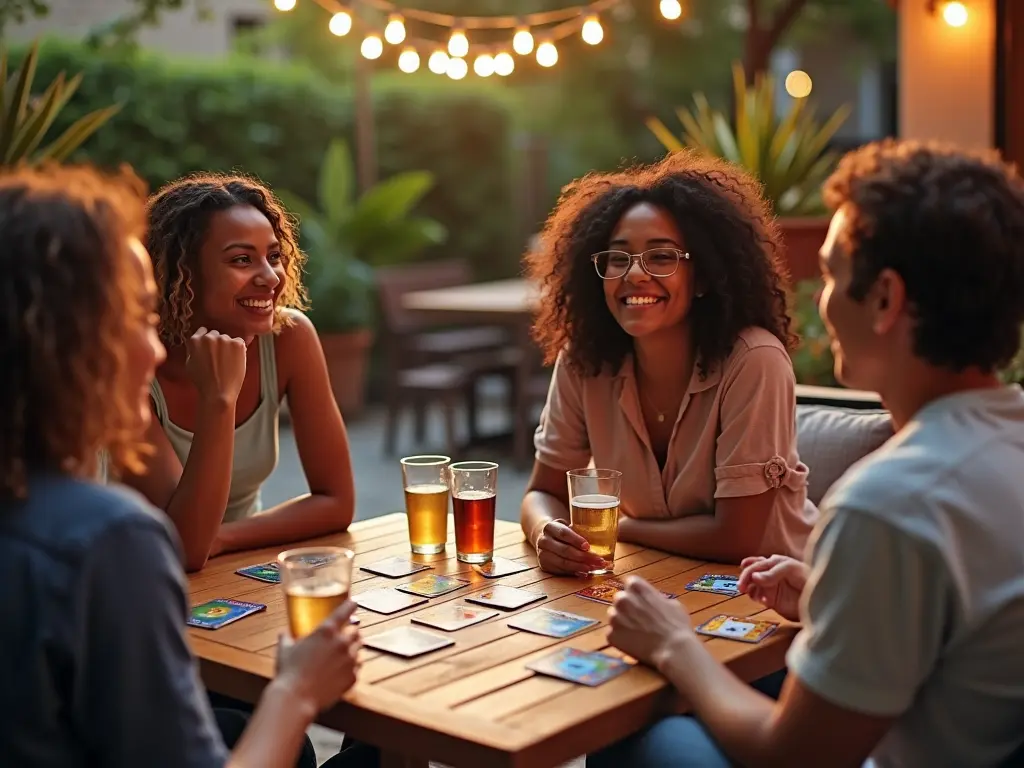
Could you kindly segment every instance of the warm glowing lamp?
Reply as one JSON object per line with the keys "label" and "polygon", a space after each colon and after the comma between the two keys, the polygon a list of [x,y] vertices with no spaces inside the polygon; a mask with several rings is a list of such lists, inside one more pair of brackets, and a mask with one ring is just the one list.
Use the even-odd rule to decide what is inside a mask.
{"label": "warm glowing lamp", "polygon": [[597,45],[603,40],[604,34],[604,30],[597,15],[592,15],[587,18],[582,27],[581,34],[583,41],[590,45]]}
{"label": "warm glowing lamp", "polygon": [[963,2],[945,2],[942,8],[942,16],[947,25],[954,27],[962,27],[968,22],[968,11]]}
{"label": "warm glowing lamp", "polygon": [[525,27],[520,27],[514,35],[512,45],[515,52],[520,55],[528,55],[534,50],[534,39],[529,29]]}
{"label": "warm glowing lamp", "polygon": [[680,18],[682,14],[682,6],[679,0],[661,0],[659,8],[663,17],[668,20],[676,20]]}
{"label": "warm glowing lamp", "polygon": [[397,14],[392,14],[389,18],[388,24],[386,25],[384,33],[384,38],[389,44],[396,45],[404,41],[406,37],[406,29],[402,17]]}
{"label": "warm glowing lamp", "polygon": [[550,40],[542,43],[537,48],[536,57],[538,64],[544,67],[552,67],[558,62],[558,52],[556,47]]}
{"label": "warm glowing lamp", "polygon": [[351,31],[353,23],[351,15],[345,11],[339,11],[332,16],[329,23],[329,31],[336,36],[345,36]]}
{"label": "warm glowing lamp", "polygon": [[362,41],[360,49],[361,54],[364,58],[372,60],[379,58],[382,54],[383,50],[383,43],[381,39],[378,35],[370,34]]}
{"label": "warm glowing lamp", "polygon": [[495,71],[494,57],[487,53],[479,55],[475,60],[473,67],[475,73],[481,77],[490,77]]}
{"label": "warm glowing lamp", "polygon": [[785,80],[785,87],[787,92],[791,97],[800,99],[806,97],[811,93],[812,87],[812,82],[811,78],[805,71],[799,70],[794,70],[788,74]]}
{"label": "warm glowing lamp", "polygon": [[464,58],[458,57],[450,57],[448,62],[446,71],[448,76],[454,80],[461,80],[468,74],[468,66]]}
{"label": "warm glowing lamp", "polygon": [[[467,36],[463,30],[456,28],[451,34],[448,45],[448,52],[451,57],[463,58],[469,53],[469,44]],[[453,78],[457,80],[462,78]]]}
{"label": "warm glowing lamp", "polygon": [[503,51],[494,56],[494,70],[496,74],[503,77],[509,75],[514,71],[515,65],[513,57],[508,53]]}
{"label": "warm glowing lamp", "polygon": [[443,50],[438,49],[433,52],[428,59],[428,68],[432,73],[440,75],[446,74],[449,61],[449,55]]}
{"label": "warm glowing lamp", "polygon": [[398,59],[398,66],[400,70],[406,73],[413,73],[419,68],[420,62],[420,58],[418,52],[413,48],[406,48],[400,55]]}

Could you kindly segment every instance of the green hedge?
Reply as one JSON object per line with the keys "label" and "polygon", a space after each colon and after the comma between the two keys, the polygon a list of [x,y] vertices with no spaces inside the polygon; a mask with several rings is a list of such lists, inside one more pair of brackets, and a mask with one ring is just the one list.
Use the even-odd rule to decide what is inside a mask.
{"label": "green hedge", "polygon": [[[60,71],[85,74],[82,86],[61,117],[55,131],[89,111],[115,101],[125,103],[121,112],[82,148],[77,158],[106,166],[128,163],[155,189],[166,181],[196,170],[241,170],[259,177],[271,185],[314,200],[319,165],[330,139],[341,134],[352,141],[354,117],[351,90],[333,86],[306,68],[257,59],[187,60],[144,53],[128,55],[104,54],[66,41],[46,40],[42,46],[36,83],[46,84]],[[440,220],[451,232],[443,254],[468,258],[483,277],[516,272],[520,250],[514,216],[510,216],[510,111],[503,101],[478,92],[461,93],[456,89],[417,89],[399,82],[374,83],[379,169],[382,177],[401,170],[426,169],[436,174],[438,185],[423,203],[423,212]]]}

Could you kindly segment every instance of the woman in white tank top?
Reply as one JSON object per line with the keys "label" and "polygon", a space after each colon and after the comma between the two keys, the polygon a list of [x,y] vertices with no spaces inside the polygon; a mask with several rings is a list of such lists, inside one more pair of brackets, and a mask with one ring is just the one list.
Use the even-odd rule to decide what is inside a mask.
{"label": "woman in white tank top", "polygon": [[[214,554],[291,542],[346,529],[354,515],[354,492],[348,441],[342,418],[332,395],[323,352],[314,327],[302,313],[301,255],[289,217],[269,189],[246,177],[205,174],[183,178],[164,187],[150,200],[147,248],[152,256],[160,290],[160,335],[169,353],[150,391],[155,416],[146,438],[156,449],[147,458],[145,472],[122,479],[168,513],[182,539],[187,570],[198,570]],[[286,394],[302,465],[312,493],[263,511],[259,488],[277,465],[279,405]]]}

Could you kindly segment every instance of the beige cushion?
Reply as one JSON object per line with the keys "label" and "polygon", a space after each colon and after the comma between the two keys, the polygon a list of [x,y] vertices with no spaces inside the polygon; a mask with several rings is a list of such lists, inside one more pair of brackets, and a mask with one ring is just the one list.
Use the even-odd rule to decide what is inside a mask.
{"label": "beige cushion", "polygon": [[801,460],[809,467],[808,486],[808,497],[817,507],[829,488],[853,464],[882,445],[893,433],[890,416],[886,410],[864,410],[815,405],[798,405],[796,414],[798,450]]}

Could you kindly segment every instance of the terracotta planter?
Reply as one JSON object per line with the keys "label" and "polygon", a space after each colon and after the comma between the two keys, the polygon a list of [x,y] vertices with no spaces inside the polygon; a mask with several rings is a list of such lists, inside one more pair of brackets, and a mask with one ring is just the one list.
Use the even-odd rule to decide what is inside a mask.
{"label": "terracotta planter", "polygon": [[820,278],[818,255],[827,233],[830,219],[826,217],[791,217],[778,219],[784,244],[783,259],[789,269],[791,281],[794,285],[801,280]]}
{"label": "terracotta planter", "polygon": [[333,393],[340,410],[346,419],[354,418],[361,413],[365,405],[365,400],[369,355],[373,340],[373,332],[363,329],[356,331],[341,333],[320,333],[320,339],[325,355]]}

